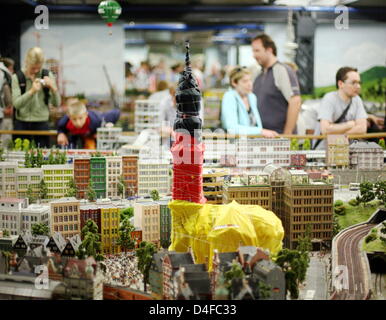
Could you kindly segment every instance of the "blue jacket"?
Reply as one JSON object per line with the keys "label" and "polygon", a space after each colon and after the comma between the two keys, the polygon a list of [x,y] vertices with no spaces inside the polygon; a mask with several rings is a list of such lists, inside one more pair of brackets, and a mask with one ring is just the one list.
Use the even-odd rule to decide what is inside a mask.
{"label": "blue jacket", "polygon": [[250,107],[255,117],[257,122],[256,126],[250,126],[250,119],[247,111],[243,101],[235,89],[231,89],[225,93],[222,100],[221,115],[221,121],[223,129],[232,134],[245,134],[256,135],[261,134],[263,128],[260,116],[257,107],[257,99],[254,93],[250,93],[248,96]]}

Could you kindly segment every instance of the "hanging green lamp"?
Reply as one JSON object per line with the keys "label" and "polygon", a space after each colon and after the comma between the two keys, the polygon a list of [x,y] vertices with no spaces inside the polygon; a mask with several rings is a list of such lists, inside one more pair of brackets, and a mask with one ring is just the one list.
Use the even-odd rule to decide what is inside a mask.
{"label": "hanging green lamp", "polygon": [[[122,9],[120,5],[117,1],[111,0],[107,0],[101,2],[98,7],[98,12],[102,18],[106,21],[108,27],[111,28],[113,23],[118,19],[122,11]],[[111,30],[110,33],[111,35]]]}

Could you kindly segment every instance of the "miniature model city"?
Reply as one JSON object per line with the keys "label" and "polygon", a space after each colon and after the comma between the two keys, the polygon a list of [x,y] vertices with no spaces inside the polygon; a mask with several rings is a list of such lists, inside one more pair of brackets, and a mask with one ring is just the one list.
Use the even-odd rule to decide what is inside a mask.
{"label": "miniature model city", "polygon": [[310,141],[293,139],[233,138],[195,135],[191,129],[201,132],[200,93],[189,69],[189,55],[187,49],[187,67],[181,76],[176,95],[178,113],[174,128],[177,135],[170,151],[163,148],[155,124],[159,120],[152,102],[139,101],[136,106],[136,129],[138,136],[130,137],[123,135],[121,128],[98,128],[98,150],[78,150],[40,149],[28,140],[16,139],[0,156],[0,299],[171,299],[236,299],[307,299],[312,290],[306,290],[307,270],[313,258],[327,267],[324,273],[326,299],[385,299],[382,290],[374,287],[374,274],[378,275],[376,281],[385,273],[386,231],[386,173],[384,169],[385,152],[381,146],[373,142],[349,142],[346,136],[328,135],[326,151],[309,151]]}

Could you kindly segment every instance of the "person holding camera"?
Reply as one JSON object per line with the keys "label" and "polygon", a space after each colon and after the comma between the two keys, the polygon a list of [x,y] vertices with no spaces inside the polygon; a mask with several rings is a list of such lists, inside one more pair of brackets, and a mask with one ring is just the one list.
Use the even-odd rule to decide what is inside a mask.
{"label": "person holding camera", "polygon": [[[13,104],[15,109],[14,130],[49,130],[49,105],[51,104],[56,107],[60,105],[60,97],[56,85],[54,75],[46,69],[42,69],[44,62],[44,55],[41,48],[35,47],[28,50],[25,59],[25,68],[12,76],[12,92]],[[17,137],[30,139],[34,139],[37,146],[42,147],[49,147],[49,136],[27,136],[23,135]]]}

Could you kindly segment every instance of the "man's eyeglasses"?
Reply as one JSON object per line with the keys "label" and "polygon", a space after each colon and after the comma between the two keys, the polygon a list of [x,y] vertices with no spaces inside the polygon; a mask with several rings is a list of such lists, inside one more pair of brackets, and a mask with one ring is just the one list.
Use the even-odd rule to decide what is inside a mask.
{"label": "man's eyeglasses", "polygon": [[362,84],[362,82],[360,81],[354,81],[350,82],[344,82],[347,84],[353,86],[361,86]]}

